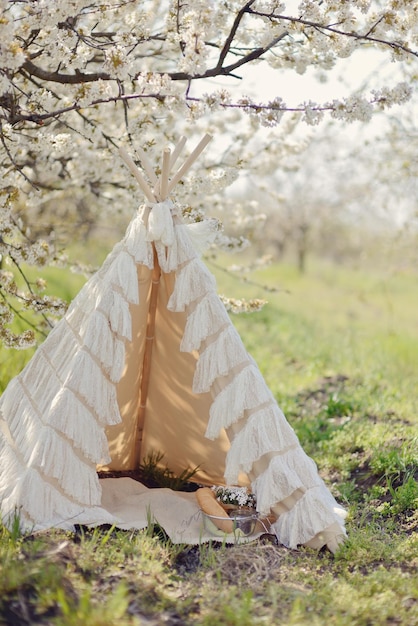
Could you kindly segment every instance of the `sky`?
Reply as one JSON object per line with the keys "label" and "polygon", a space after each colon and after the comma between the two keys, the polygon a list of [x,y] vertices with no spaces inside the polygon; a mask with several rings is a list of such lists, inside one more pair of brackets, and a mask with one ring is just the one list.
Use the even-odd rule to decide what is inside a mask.
{"label": "sky", "polygon": [[[280,70],[271,68],[267,63],[250,64],[237,70],[237,74],[241,75],[243,80],[219,78],[210,82],[214,90],[221,87],[226,87],[239,97],[241,95],[251,95],[261,100],[270,99],[279,96],[290,106],[295,106],[310,99],[320,103],[335,98],[342,98],[350,94],[354,90],[365,86],[367,91],[379,85],[385,84],[396,83],[402,79],[398,66],[390,60],[390,56],[373,50],[357,50],[349,59],[340,59],[331,71],[309,69],[301,76],[291,69]],[[205,80],[201,87],[207,93],[209,81]]]}

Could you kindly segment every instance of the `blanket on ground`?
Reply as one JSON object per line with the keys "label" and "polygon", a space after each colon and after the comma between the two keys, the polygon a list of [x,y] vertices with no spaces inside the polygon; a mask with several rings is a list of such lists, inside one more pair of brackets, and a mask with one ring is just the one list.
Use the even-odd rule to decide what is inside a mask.
{"label": "blanket on ground", "polygon": [[163,528],[173,543],[197,544],[216,539],[230,543],[254,540],[266,530],[257,525],[254,533],[247,537],[237,533],[226,534],[214,528],[208,531],[204,523],[203,515],[199,507],[194,493],[174,491],[168,488],[150,489],[141,483],[130,478],[106,478],[100,480],[102,491],[102,507],[109,515],[109,521],[119,528],[124,529],[144,529],[154,522]]}

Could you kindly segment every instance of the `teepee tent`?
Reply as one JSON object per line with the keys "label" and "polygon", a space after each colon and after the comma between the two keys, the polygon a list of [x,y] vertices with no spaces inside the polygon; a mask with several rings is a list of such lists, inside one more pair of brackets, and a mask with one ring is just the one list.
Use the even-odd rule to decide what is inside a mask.
{"label": "teepee tent", "polygon": [[[200,484],[249,484],[256,495],[259,514],[274,516],[273,528],[280,542],[293,548],[301,544],[334,549],[344,537],[344,513],[323,483],[312,460],[304,452],[292,428],[288,424],[253,359],[248,354],[217,293],[215,280],[200,258],[201,241],[210,241],[213,231],[212,220],[193,225],[183,223],[180,211],[168,196],[211,138],[206,135],[177,172],[169,178],[186,141],[182,138],[173,151],[163,151],[161,174],[157,177],[144,151],[140,151],[142,173],[123,148],[121,155],[138,182],[146,199],[132,220],[123,239],[114,248],[96,274],[84,286],[67,311],[20,374],[11,381],[0,399],[0,498],[2,521],[9,525],[17,515],[23,530],[115,523],[122,527],[130,527],[119,507],[117,516],[109,507],[103,491],[112,479],[99,480],[98,470],[132,470],[153,451],[163,452],[166,464],[174,471],[200,466],[196,479]],[[159,490],[160,508],[167,515],[168,490]],[[124,489],[119,489],[119,506],[123,498]]]}

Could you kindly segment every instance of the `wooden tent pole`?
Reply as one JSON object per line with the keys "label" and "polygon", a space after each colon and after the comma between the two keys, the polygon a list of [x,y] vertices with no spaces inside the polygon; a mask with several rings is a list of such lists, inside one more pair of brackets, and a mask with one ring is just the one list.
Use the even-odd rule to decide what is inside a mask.
{"label": "wooden tent pole", "polygon": [[154,171],[146,153],[142,148],[138,147],[136,150],[140,158],[142,167],[148,176],[150,181],[154,185],[157,183],[158,179]]}
{"label": "wooden tent pole", "polygon": [[161,273],[161,269],[158,260],[158,256],[154,246],[154,265],[151,278],[152,282],[151,287],[150,301],[148,313],[143,362],[140,392],[140,405],[138,410],[136,426],[135,440],[134,463],[135,469],[139,466],[141,459],[141,452],[147,399],[151,368],[152,355],[155,331],[155,322]]}
{"label": "wooden tent pole", "polygon": [[184,163],[173,177],[169,184],[168,189],[168,194],[169,194],[182,177],[183,177],[190,168],[195,161],[211,140],[213,136],[206,134],[202,139],[197,146],[189,156]]}
{"label": "wooden tent pole", "polygon": [[170,149],[166,148],[163,153],[162,169],[160,181],[160,197],[161,201],[165,201],[167,197],[169,177],[170,165],[170,157],[171,153]]}
{"label": "wooden tent pole", "polygon": [[170,163],[170,170],[173,168],[184,147],[186,143],[186,137],[182,136],[175,147],[171,156]]}
{"label": "wooden tent pole", "polygon": [[125,148],[121,147],[120,146],[119,151],[120,155],[123,159],[127,165],[133,175],[136,179],[140,187],[147,199],[151,202],[155,202],[155,198],[153,194],[146,181],[136,166],[133,160],[128,153]]}

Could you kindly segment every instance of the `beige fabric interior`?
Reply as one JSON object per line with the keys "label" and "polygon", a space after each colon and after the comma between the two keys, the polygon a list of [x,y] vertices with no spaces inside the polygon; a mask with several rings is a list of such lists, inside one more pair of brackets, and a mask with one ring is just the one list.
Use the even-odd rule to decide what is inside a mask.
{"label": "beige fabric interior", "polygon": [[[159,289],[149,386],[141,451],[141,460],[154,451],[164,452],[163,464],[179,475],[186,468],[200,467],[194,480],[209,484],[224,484],[225,455],[230,446],[225,432],[215,442],[204,437],[212,399],[210,393],[196,395],[191,390],[197,355],[181,352],[179,348],[186,319],[186,313],[173,313],[167,309],[167,303],[173,288],[175,274],[162,274]],[[112,462],[103,469],[116,470],[133,470],[134,466],[137,415],[140,401],[140,389],[151,284],[151,272],[146,266],[138,266],[139,292],[139,305],[131,305],[133,340],[126,347],[126,361],[124,373],[118,387],[118,399],[122,420],[119,425],[110,427],[106,430]],[[248,482],[244,476],[242,482]]]}

